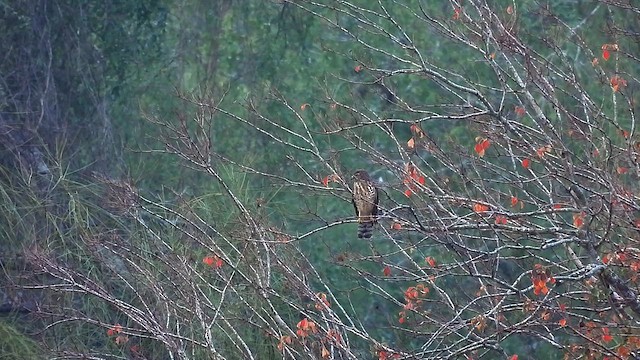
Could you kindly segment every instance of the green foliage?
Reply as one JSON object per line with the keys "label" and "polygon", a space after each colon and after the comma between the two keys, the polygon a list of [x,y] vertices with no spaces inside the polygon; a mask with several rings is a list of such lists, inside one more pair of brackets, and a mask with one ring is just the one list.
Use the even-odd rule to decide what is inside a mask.
{"label": "green foliage", "polygon": [[0,320],[0,353],[2,359],[11,360],[36,360],[42,358],[43,354],[37,343],[33,340],[21,333],[7,322]]}

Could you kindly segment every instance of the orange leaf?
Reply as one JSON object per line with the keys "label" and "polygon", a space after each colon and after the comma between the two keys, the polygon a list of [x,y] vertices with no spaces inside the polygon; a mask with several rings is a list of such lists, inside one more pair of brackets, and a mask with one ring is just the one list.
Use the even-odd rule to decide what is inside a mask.
{"label": "orange leaf", "polygon": [[[619,356],[625,359],[629,358],[630,354],[631,354],[631,350],[626,346],[620,345],[622,346],[619,346],[616,352]],[[602,359],[604,360],[604,358]]]}
{"label": "orange leaf", "polygon": [[495,224],[501,225],[499,224],[506,225],[507,223],[507,217],[503,215],[496,215],[495,220]]}
{"label": "orange leaf", "polygon": [[318,311],[322,311],[322,310],[330,308],[330,303],[327,298],[326,294],[322,292],[319,292],[315,294],[316,296],[319,300],[316,302],[315,307]]}
{"label": "orange leaf", "polygon": [[615,76],[611,78],[610,83],[611,86],[614,92],[616,92],[618,91],[620,87],[625,87],[628,85],[627,84],[626,80],[619,76]]}
{"label": "orange leaf", "polygon": [[489,206],[483,204],[477,203],[476,202],[473,206],[473,211],[478,213],[482,213],[487,211],[489,210]]}
{"label": "orange leaf", "polygon": [[460,18],[462,10],[461,8],[455,8],[454,11],[454,13],[452,17],[453,20],[458,20]]}
{"label": "orange leaf", "polygon": [[326,348],[325,346],[322,346],[321,356],[323,359],[327,359],[329,358],[331,354],[330,353]]}
{"label": "orange leaf", "polygon": [[602,339],[605,343],[607,343],[613,340],[613,336],[609,334],[609,329],[605,327],[605,328],[602,329],[603,332]]}
{"label": "orange leaf", "polygon": [[528,169],[530,166],[530,160],[527,158],[526,158],[522,160],[522,164],[523,168]]}
{"label": "orange leaf", "polygon": [[213,255],[215,256],[207,256],[203,259],[203,263],[207,265],[217,269],[223,266],[223,260],[217,256]]}
{"label": "orange leaf", "polygon": [[125,344],[129,340],[127,336],[123,335],[120,335],[115,338],[115,343],[118,345]]}
{"label": "orange leaf", "polygon": [[420,126],[416,124],[412,124],[410,127],[410,129],[411,133],[419,139],[420,139],[426,136],[424,132],[420,127]]}
{"label": "orange leaf", "polygon": [[482,158],[485,154],[485,150],[489,148],[491,144],[490,140],[489,140],[485,138],[479,138],[479,137],[475,139],[477,142],[474,148],[475,152]]}
{"label": "orange leaf", "polygon": [[389,266],[386,266],[383,268],[383,272],[384,276],[388,276],[387,277],[391,275],[391,268]]}
{"label": "orange leaf", "polygon": [[425,260],[431,267],[435,267],[436,266],[436,262],[434,258],[430,256],[429,256],[425,258]]}
{"label": "orange leaf", "polygon": [[212,266],[214,263],[214,258],[211,256],[207,256],[203,258],[203,263],[207,265],[208,266]]}
{"label": "orange leaf", "polygon": [[567,320],[564,318],[563,318],[559,320],[558,323],[561,327],[565,327],[567,323]]}
{"label": "orange leaf", "polygon": [[584,224],[584,212],[581,212],[581,213],[573,215],[573,223],[576,228],[581,228]]}
{"label": "orange leaf", "polygon": [[551,151],[552,150],[552,146],[550,145],[545,145],[536,150],[536,153],[539,158],[544,158],[545,154]]}

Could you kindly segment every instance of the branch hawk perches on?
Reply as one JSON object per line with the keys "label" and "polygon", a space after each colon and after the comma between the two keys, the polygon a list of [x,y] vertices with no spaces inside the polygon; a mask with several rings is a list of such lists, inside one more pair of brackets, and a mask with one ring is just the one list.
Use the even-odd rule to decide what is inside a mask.
{"label": "branch hawk perches on", "polygon": [[371,238],[373,226],[375,224],[378,210],[378,191],[374,184],[371,180],[368,173],[364,170],[357,170],[352,178],[354,179],[352,202],[354,206],[358,223],[358,238]]}

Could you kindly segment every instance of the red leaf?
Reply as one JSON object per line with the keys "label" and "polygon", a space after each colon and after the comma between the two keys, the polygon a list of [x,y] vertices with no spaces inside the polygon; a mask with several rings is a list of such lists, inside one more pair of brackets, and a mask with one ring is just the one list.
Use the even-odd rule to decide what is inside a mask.
{"label": "red leaf", "polygon": [[625,87],[628,85],[627,84],[626,80],[619,76],[615,76],[611,78],[610,83],[611,86],[614,92],[616,92],[618,91],[620,87]]}
{"label": "red leaf", "polygon": [[523,168],[528,169],[530,166],[530,160],[527,158],[526,158],[522,160],[522,164]]}
{"label": "red leaf", "polygon": [[514,207],[518,204],[518,198],[514,196],[512,196],[511,199],[511,206]]}
{"label": "red leaf", "polygon": [[329,176],[327,176],[322,179],[322,184],[326,187],[328,187],[329,180]]}
{"label": "red leaf", "polygon": [[392,225],[392,229],[394,230],[398,230],[402,229],[402,225],[400,223],[394,222]]}
{"label": "red leaf", "polygon": [[501,225],[499,224],[506,225],[508,220],[506,216],[502,215],[497,215],[495,218],[495,224]]}
{"label": "red leaf", "polygon": [[203,263],[208,266],[210,266],[216,269],[220,268],[222,267],[224,263],[222,259],[217,256],[213,255],[215,256],[207,256],[203,259]]}
{"label": "red leaf", "polygon": [[479,156],[482,157],[484,156],[486,149],[487,149],[491,146],[490,140],[483,138],[478,138],[475,146],[474,149]]}
{"label": "red leaf", "polygon": [[118,345],[125,344],[129,339],[128,337],[123,335],[120,335],[115,338],[115,343]]}
{"label": "red leaf", "polygon": [[607,49],[603,50],[602,54],[602,58],[606,61],[608,61],[610,57],[610,53],[609,50],[605,50]]}
{"label": "red leaf", "polygon": [[515,354],[513,355],[508,359],[511,360],[518,360],[518,356],[519,355]]}
{"label": "red leaf", "polygon": [[460,18],[462,10],[461,8],[455,8],[454,11],[454,13],[452,17],[453,20],[458,20]]}
{"label": "red leaf", "polygon": [[412,194],[412,190],[408,189],[404,191],[404,195],[407,197],[410,197]]}
{"label": "red leaf", "polygon": [[354,67],[354,71],[357,73],[360,73],[358,72],[362,71],[362,67],[361,65],[357,65]]}
{"label": "red leaf", "polygon": [[387,277],[391,275],[391,268],[389,266],[386,266],[383,268],[383,272],[384,276],[388,276]]}
{"label": "red leaf", "polygon": [[515,112],[518,117],[521,117],[525,115],[525,108],[520,106],[516,106],[515,108]]}
{"label": "red leaf", "polygon": [[544,158],[545,154],[552,151],[552,146],[550,145],[546,145],[541,147],[536,150],[536,153],[539,158]]}
{"label": "red leaf", "polygon": [[425,260],[431,267],[435,267],[436,266],[436,262],[434,258],[430,256],[428,257],[426,257]]}

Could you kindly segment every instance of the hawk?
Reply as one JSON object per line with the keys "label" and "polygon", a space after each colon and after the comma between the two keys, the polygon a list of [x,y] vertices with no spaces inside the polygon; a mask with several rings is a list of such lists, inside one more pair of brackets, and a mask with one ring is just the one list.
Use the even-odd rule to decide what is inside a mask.
{"label": "hawk", "polygon": [[376,217],[378,210],[378,191],[368,174],[365,170],[357,170],[352,177],[354,181],[353,186],[352,202],[354,206],[358,223],[358,238],[371,238],[373,226],[376,221]]}

